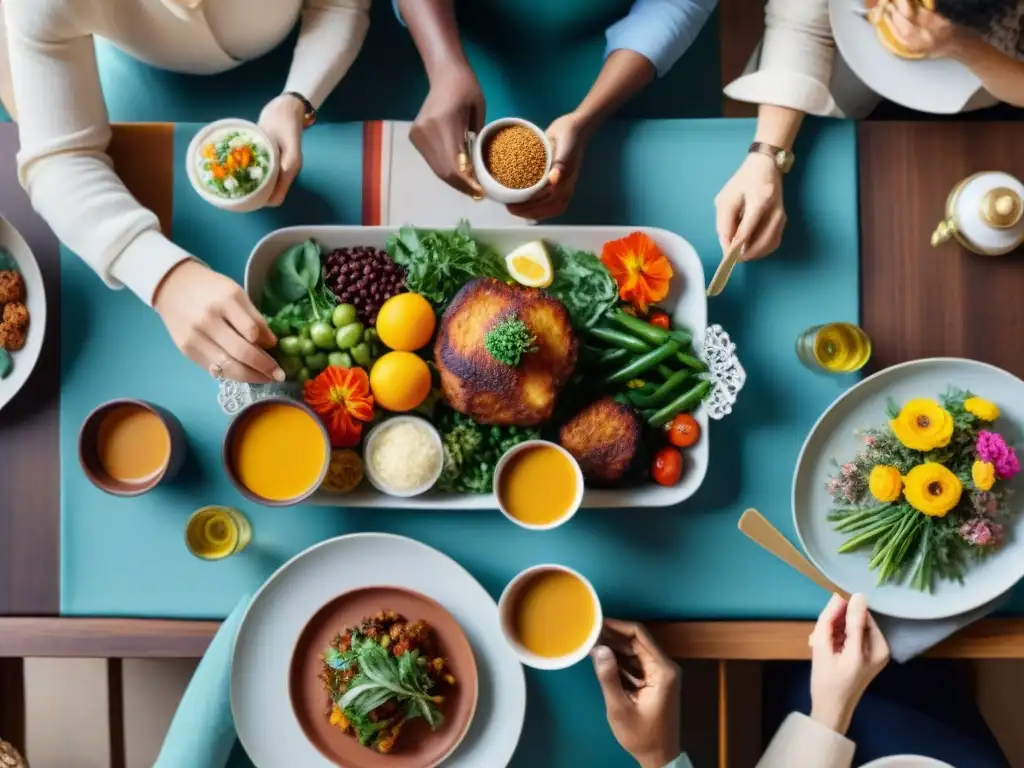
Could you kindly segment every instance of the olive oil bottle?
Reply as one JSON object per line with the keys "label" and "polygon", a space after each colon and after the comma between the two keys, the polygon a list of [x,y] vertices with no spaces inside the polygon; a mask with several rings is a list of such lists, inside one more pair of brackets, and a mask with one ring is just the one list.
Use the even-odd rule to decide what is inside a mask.
{"label": "olive oil bottle", "polygon": [[190,552],[197,557],[208,560],[219,560],[242,551],[251,540],[251,526],[243,514],[233,508],[220,506],[206,506],[197,510],[190,516],[186,529],[186,544]]}
{"label": "olive oil bottle", "polygon": [[796,343],[796,351],[799,358],[804,365],[814,370],[838,374],[852,373],[862,368],[870,358],[872,350],[871,341],[861,328],[851,323],[830,323],[812,327],[799,336]]}

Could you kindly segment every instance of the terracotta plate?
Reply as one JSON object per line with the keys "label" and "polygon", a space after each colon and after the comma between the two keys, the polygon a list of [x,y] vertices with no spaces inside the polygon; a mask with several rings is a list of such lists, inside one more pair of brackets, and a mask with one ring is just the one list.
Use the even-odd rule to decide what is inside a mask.
{"label": "terracotta plate", "polygon": [[[325,757],[343,768],[434,768],[458,746],[468,730],[476,708],[478,696],[478,675],[473,651],[465,634],[453,617],[437,602],[421,594],[398,587],[377,586],[357,589],[340,595],[322,607],[303,628],[295,647],[290,668],[289,691],[296,718],[307,737]],[[434,628],[442,654],[448,659],[450,672],[457,680],[454,690],[444,692],[445,700],[441,707],[445,723],[433,733],[422,719],[413,720],[404,728],[391,754],[383,755],[361,745],[353,735],[343,733],[329,722],[330,700],[318,676],[322,668],[320,655],[336,634],[383,610],[393,610],[411,622],[423,619]]]}

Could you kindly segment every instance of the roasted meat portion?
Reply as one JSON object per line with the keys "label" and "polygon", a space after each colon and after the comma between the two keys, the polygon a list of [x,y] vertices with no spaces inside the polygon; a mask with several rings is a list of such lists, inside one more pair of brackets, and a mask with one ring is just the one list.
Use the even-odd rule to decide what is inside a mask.
{"label": "roasted meat portion", "polygon": [[[440,372],[442,393],[452,408],[483,424],[530,426],[540,424],[551,417],[558,393],[572,375],[578,353],[578,341],[572,329],[569,314],[562,303],[539,290],[506,284],[491,278],[479,278],[464,285],[443,315],[435,346],[435,363]],[[523,354],[518,366],[501,363],[488,351],[485,338],[495,327],[511,319],[521,321],[535,338],[532,350]]]}
{"label": "roasted meat portion", "polygon": [[643,433],[640,417],[632,407],[618,402],[613,397],[605,397],[590,404],[560,428],[560,444],[577,459],[585,478],[593,483],[607,485],[620,481],[630,469],[641,448]]}

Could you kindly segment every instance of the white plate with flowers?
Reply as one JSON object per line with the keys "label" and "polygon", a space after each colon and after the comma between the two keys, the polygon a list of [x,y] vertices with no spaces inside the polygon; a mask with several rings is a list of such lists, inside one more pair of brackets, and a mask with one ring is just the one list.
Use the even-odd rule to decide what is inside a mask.
{"label": "white plate with flowers", "polygon": [[1009,590],[1024,576],[1024,538],[1016,528],[1024,497],[1013,494],[1020,469],[1014,446],[1020,447],[1024,422],[1024,381],[994,366],[966,359],[934,358],[899,364],[864,379],[835,401],[812,428],[798,459],[793,486],[794,525],[805,551],[822,572],[845,591],[865,593],[873,609],[886,615],[914,619],[938,619],[961,614],[983,605]]}

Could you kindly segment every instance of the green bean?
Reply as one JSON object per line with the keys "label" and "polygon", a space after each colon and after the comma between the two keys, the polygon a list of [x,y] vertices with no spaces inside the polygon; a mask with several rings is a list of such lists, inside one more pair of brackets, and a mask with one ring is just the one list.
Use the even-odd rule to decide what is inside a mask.
{"label": "green bean", "polygon": [[676,372],[671,368],[664,364],[660,364],[662,365],[657,366],[656,370],[663,378],[668,379],[672,377]]}
{"label": "green bean", "polygon": [[629,356],[629,350],[621,348],[606,350],[598,357],[598,362],[603,365],[618,362],[620,362]]}
{"label": "green bean", "polygon": [[623,348],[634,352],[643,353],[647,352],[651,350],[651,346],[636,337],[618,330],[602,326],[589,329],[590,334],[604,342],[615,347]]}
{"label": "green bean", "polygon": [[609,315],[612,320],[637,337],[652,344],[662,344],[671,339],[677,341],[682,345],[689,344],[692,337],[690,333],[681,329],[668,330],[654,325],[620,310],[615,310]]}
{"label": "green bean", "polygon": [[605,379],[605,383],[610,385],[620,384],[638,376],[648,370],[656,366],[678,351],[679,345],[677,341],[670,341],[637,358]]}
{"label": "green bean", "polygon": [[660,405],[682,386],[690,377],[690,372],[683,370],[675,373],[670,377],[650,394],[643,393],[637,398],[631,398],[635,405],[641,408],[649,408]]}
{"label": "green bean", "polygon": [[679,413],[691,410],[700,404],[711,388],[711,383],[703,379],[689,390],[678,397],[653,415],[648,421],[651,426],[660,427],[667,423]]}
{"label": "green bean", "polygon": [[676,354],[676,359],[684,365],[699,372],[707,371],[707,365],[702,361],[690,355],[680,352]]}

